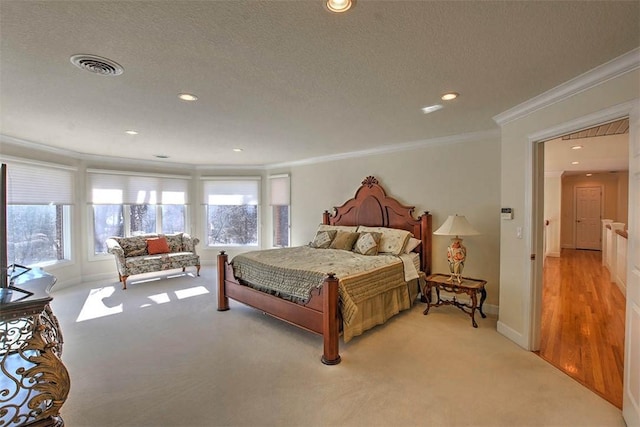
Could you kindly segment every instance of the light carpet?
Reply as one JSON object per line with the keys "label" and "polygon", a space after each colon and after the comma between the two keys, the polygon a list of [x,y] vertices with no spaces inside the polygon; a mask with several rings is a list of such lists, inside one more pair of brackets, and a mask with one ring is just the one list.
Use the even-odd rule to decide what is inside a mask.
{"label": "light carpet", "polygon": [[422,315],[424,304],[417,302],[414,307],[346,344],[341,343],[342,364],[327,367],[320,362],[322,338],[232,301],[230,312],[216,312],[216,271],[212,268],[203,268],[201,277],[178,273],[173,276],[153,274],[130,277],[128,290],[122,292],[119,283],[90,283],[53,291],[52,307],[60,322],[65,340],[62,358],[71,375],[71,392],[61,411],[67,427],[104,426],[514,426],[624,426],[621,411],[529,351],[524,350],[496,332],[496,318],[477,318],[480,327],[473,329],[469,317],[454,307],[433,308],[427,317]]}

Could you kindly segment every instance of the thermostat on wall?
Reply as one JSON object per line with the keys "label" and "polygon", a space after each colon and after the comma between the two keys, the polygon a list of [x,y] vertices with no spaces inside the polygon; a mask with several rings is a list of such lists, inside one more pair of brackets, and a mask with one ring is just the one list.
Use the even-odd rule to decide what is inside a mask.
{"label": "thermostat on wall", "polygon": [[513,209],[511,208],[501,208],[501,219],[506,220],[512,220],[513,218]]}

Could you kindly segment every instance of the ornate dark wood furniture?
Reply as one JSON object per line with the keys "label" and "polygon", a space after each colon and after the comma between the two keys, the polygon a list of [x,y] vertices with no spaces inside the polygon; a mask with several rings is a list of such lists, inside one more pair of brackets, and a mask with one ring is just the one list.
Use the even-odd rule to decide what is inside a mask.
{"label": "ornate dark wood furniture", "polygon": [[[282,299],[241,284],[234,276],[232,265],[228,261],[228,256],[223,250],[218,256],[218,311],[225,311],[229,309],[229,297],[289,323],[323,336],[324,351],[321,359],[324,364],[331,365],[338,364],[341,360],[339,353],[339,336],[341,324],[338,302],[338,280],[333,273],[329,272],[321,287],[313,293],[307,304],[300,304]],[[326,210],[323,214],[323,224],[352,226],[357,225],[387,227],[407,230],[423,242],[416,250],[420,256],[420,270],[429,275],[431,263],[432,218],[428,212],[424,212],[418,219],[414,219],[412,213],[415,207],[403,205],[393,198],[387,196],[384,190],[373,176],[368,176],[363,182],[353,198],[345,202],[342,206],[336,207],[333,215]]]}
{"label": "ornate dark wood furniture", "polygon": [[48,294],[55,281],[54,277],[38,269],[29,271],[16,279],[15,285],[33,294],[24,296],[17,292],[12,295],[12,299],[0,303],[0,426],[49,426],[62,427],[64,423],[58,412],[68,396],[70,385],[69,373],[61,360],[63,339],[58,322],[48,303],[53,299]]}
{"label": "ornate dark wood furniture", "polygon": [[[487,318],[482,309],[482,308],[487,295],[485,290],[486,280],[474,279],[463,277],[460,283],[455,279],[452,279],[450,274],[433,274],[426,278],[425,290],[422,294],[426,297],[427,307],[422,314],[427,315],[431,307],[437,307],[443,305],[454,305],[471,317],[473,327],[477,328],[478,326],[475,320],[475,311],[478,310],[483,318]],[[450,301],[442,299],[440,295],[440,290],[457,294],[467,294],[470,298],[471,303],[462,303],[456,299],[455,294]],[[432,288],[436,290],[437,299],[434,303],[432,300]],[[477,294],[481,293],[481,298],[478,306]]]}

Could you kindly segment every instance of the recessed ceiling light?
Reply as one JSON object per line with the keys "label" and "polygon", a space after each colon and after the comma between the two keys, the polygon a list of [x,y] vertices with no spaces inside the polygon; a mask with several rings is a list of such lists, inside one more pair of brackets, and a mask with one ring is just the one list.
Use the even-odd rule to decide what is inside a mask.
{"label": "recessed ceiling light", "polygon": [[590,177],[594,174],[590,173],[587,173],[586,176],[588,177]]}
{"label": "recessed ceiling light", "polygon": [[347,11],[352,8],[355,4],[355,0],[325,0],[325,7],[330,11],[336,13],[342,13]]}
{"label": "recessed ceiling light", "polygon": [[430,106],[424,107],[421,109],[424,114],[426,114],[439,110],[443,108],[443,106],[439,104],[435,104]]}
{"label": "recessed ceiling light", "polygon": [[179,99],[180,99],[184,101],[195,101],[199,98],[197,96],[192,94],[186,93],[181,93],[178,95]]}
{"label": "recessed ceiling light", "polygon": [[244,150],[241,148],[233,148],[233,151],[236,152],[241,152]]}
{"label": "recessed ceiling light", "polygon": [[140,133],[134,130],[126,130],[125,133],[129,135],[137,135]]}
{"label": "recessed ceiling light", "polygon": [[441,96],[441,99],[446,101],[456,99],[459,95],[458,93],[454,92],[449,92],[447,93],[446,93]]}
{"label": "recessed ceiling light", "polygon": [[570,163],[573,165],[576,165],[580,163],[578,161],[574,161]]}
{"label": "recessed ceiling light", "polygon": [[581,145],[575,145],[571,147],[574,150],[578,150],[583,148],[583,146]]}
{"label": "recessed ceiling light", "polygon": [[169,157],[168,155],[164,155],[158,154],[153,156],[159,159],[168,159]]}

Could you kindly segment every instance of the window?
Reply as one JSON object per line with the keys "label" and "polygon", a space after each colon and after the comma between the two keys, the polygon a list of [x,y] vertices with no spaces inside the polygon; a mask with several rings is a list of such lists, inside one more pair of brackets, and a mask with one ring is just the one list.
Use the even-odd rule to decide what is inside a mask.
{"label": "window", "polygon": [[269,177],[270,185],[270,204],[272,208],[273,247],[286,247],[290,246],[290,223],[289,219],[290,203],[290,179],[289,175],[275,175]]}
{"label": "window", "polygon": [[128,236],[155,233],[167,233],[185,232],[187,225],[187,194],[189,177],[129,173],[113,171],[89,170],[89,197],[93,210],[93,251],[95,255],[107,253],[106,240],[112,236]]}
{"label": "window", "polygon": [[203,199],[205,203],[207,224],[206,228],[207,232],[206,241],[208,246],[258,246],[258,213],[260,182],[260,178],[233,178],[203,178]]}
{"label": "window", "polygon": [[7,162],[7,259],[9,264],[16,264],[25,266],[48,265],[71,259],[70,232],[71,210],[74,194],[73,180],[75,169],[62,166],[23,161],[13,160]]}

